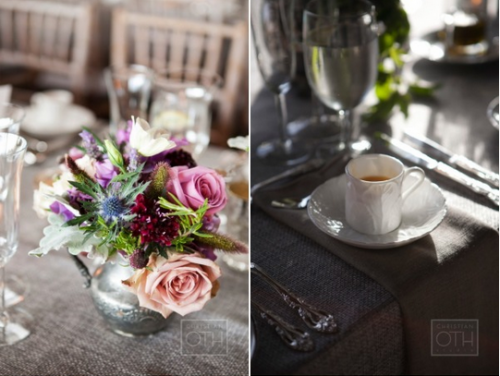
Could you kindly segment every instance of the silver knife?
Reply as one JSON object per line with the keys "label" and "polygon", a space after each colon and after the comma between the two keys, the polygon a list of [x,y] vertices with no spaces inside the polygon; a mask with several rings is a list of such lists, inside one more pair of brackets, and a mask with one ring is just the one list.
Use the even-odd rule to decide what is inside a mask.
{"label": "silver knife", "polygon": [[499,190],[491,187],[487,184],[472,178],[466,175],[452,167],[442,162],[440,162],[430,157],[418,150],[410,146],[383,133],[377,132],[374,136],[384,141],[392,152],[416,164],[438,173],[468,188],[473,191],[490,199],[495,205],[499,206]]}
{"label": "silver knife", "polygon": [[499,186],[499,175],[484,168],[466,157],[455,154],[445,148],[437,143],[421,135],[418,135],[412,132],[405,131],[404,133],[412,140],[419,144],[423,144],[431,148],[436,151],[445,158],[447,163],[454,167],[459,167],[475,175],[498,188]]}

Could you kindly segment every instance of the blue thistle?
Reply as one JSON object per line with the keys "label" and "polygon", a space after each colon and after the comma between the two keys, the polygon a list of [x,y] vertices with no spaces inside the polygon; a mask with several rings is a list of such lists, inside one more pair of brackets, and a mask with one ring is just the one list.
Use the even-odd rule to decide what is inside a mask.
{"label": "blue thistle", "polygon": [[89,132],[85,130],[78,135],[82,138],[83,142],[83,146],[86,150],[87,154],[91,157],[96,159],[100,159],[102,157],[102,153],[93,135]]}
{"label": "blue thistle", "polygon": [[101,208],[100,213],[106,222],[111,222],[122,219],[129,211],[129,209],[118,197],[114,196],[109,196],[104,199],[101,204]]}

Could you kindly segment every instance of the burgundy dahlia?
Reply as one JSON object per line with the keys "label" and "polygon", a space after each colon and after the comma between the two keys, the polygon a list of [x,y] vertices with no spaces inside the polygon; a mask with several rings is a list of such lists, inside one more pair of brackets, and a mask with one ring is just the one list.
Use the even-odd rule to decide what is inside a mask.
{"label": "burgundy dahlia", "polygon": [[146,199],[145,195],[141,194],[136,197],[134,206],[131,208],[131,212],[136,215],[132,221],[130,228],[133,235],[141,237],[141,244],[152,243],[156,243],[161,246],[170,246],[172,242],[178,235],[178,231],[180,227],[177,217],[173,216],[169,216],[169,211],[160,207],[153,201]]}

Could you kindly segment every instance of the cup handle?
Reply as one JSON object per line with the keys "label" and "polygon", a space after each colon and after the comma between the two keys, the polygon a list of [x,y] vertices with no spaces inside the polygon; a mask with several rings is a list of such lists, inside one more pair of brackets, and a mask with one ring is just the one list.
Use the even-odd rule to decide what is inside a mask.
{"label": "cup handle", "polygon": [[417,167],[411,167],[406,169],[405,169],[404,173],[403,182],[405,181],[407,177],[411,174],[418,174],[418,180],[412,185],[403,192],[402,193],[402,197],[403,203],[409,195],[413,192],[421,185],[425,178],[425,173],[421,168]]}

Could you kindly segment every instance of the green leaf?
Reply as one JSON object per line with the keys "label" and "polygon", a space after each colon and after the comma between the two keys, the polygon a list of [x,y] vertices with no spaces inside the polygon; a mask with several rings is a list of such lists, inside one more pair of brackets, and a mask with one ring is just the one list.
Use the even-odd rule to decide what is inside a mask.
{"label": "green leaf", "polygon": [[86,194],[97,200],[97,196],[93,190],[89,187],[86,184],[74,181],[69,181],[70,184],[76,188],[81,192]]}
{"label": "green leaf", "polygon": [[74,226],[79,225],[84,222],[93,217],[94,215],[93,213],[89,213],[78,217],[73,218],[73,219],[66,222],[65,225],[66,226]]}
{"label": "green leaf", "polygon": [[414,83],[409,86],[409,92],[413,95],[421,97],[428,97],[433,95],[436,89],[437,89],[441,86],[439,84],[431,85],[425,85]]}

